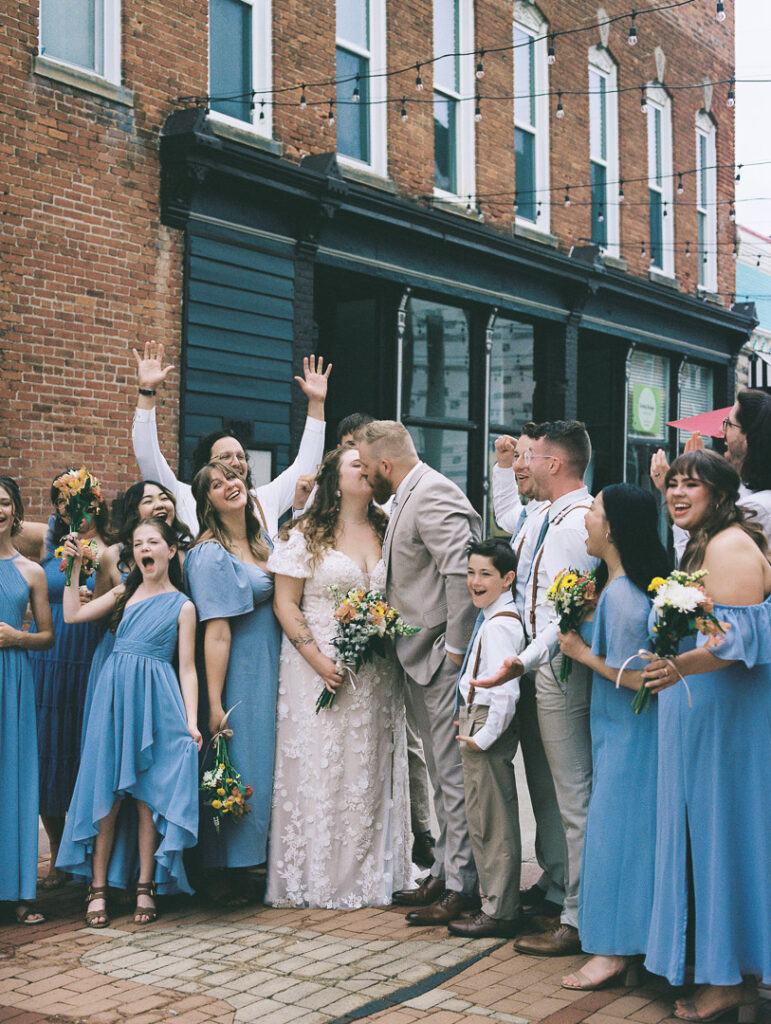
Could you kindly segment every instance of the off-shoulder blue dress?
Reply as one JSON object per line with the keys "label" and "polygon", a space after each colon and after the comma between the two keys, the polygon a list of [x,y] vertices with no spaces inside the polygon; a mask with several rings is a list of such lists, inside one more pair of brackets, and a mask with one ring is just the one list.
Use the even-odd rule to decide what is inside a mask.
{"label": "off-shoulder blue dress", "polygon": [[[178,679],[171,664],[177,645],[179,612],[188,598],[177,590],[150,597],[126,608],[116,634],[113,650],[106,661],[95,686],[81,758],[81,765],[67,817],[57,862],[59,868],[85,878],[91,878],[91,858],[99,821],[109,813],[116,801],[131,796],[150,807],[161,840],[155,854],[155,880],[159,894],[191,892],[183,864],[183,851],[196,844],[198,820],[198,751],[186,725],[186,715]],[[115,841],[108,871],[108,884],[114,887],[129,888],[138,878],[136,811],[133,801],[124,801],[115,829]]]}
{"label": "off-shoulder blue dress", "polygon": [[715,616],[732,627],[714,655],[736,662],[714,672],[686,677],[692,696],[691,708],[682,682],[659,694],[659,757],[658,818],[654,899],[646,968],[679,986],[684,980],[688,910],[687,844],[690,839],[695,910],[695,983],[736,986],[744,975],[756,975],[771,984],[771,709],[771,595],[762,604],[746,606],[714,605]]}
{"label": "off-shoulder blue dress", "polygon": [[[650,711],[636,716],[632,710],[633,691],[615,684],[597,673],[593,673],[590,710],[593,772],[593,786],[588,809],[579,900],[578,924],[582,947],[588,953],[607,955],[634,955],[646,952],[653,897],[656,812],[658,723],[657,699],[653,700]],[[594,654],[604,658],[607,666],[616,670],[641,648],[648,648],[648,619],[651,603],[648,598],[625,575],[608,583],[600,597],[593,621],[581,626],[581,633]],[[645,662],[636,659],[627,667],[632,670],[644,668]]]}
{"label": "off-shoulder blue dress", "polygon": [[[34,900],[36,895],[38,847],[38,763],[34,684],[27,651],[19,647],[0,647],[0,750],[2,754],[3,775],[2,798],[0,802],[0,901]],[[21,629],[29,598],[29,585],[14,563],[19,554],[0,561],[0,620],[16,629]]]}
{"label": "off-shoulder blue dress", "polygon": [[[55,556],[51,530],[54,521],[52,517],[46,539],[46,558],[40,563],[47,577],[55,640],[54,646],[46,650],[29,652],[34,681],[37,718],[40,798],[39,814],[63,819],[69,805],[78,771],[81,746],[81,735],[89,672],[95,651],[106,626],[101,622],[68,624],[64,621],[62,605],[65,577]],[[93,574],[87,581],[88,589],[93,593],[95,578]]]}
{"label": "off-shoulder blue dress", "polygon": [[[202,653],[206,621],[218,618],[228,618],[231,632],[230,652],[221,703],[226,711],[236,705],[227,722],[235,734],[227,741],[229,754],[244,783],[253,787],[249,813],[237,821],[225,821],[218,835],[213,828],[210,815],[202,810],[200,828],[200,848],[202,863],[206,868],[221,867],[236,868],[256,865],[265,862],[271,803],[276,731],[276,711],[281,630],[273,611],[273,576],[250,563],[240,561],[213,540],[195,546],[186,553],[184,569],[185,585],[195,604],[200,622],[199,633],[199,691],[205,697],[206,692]],[[205,744],[203,762],[210,767],[213,756]]]}

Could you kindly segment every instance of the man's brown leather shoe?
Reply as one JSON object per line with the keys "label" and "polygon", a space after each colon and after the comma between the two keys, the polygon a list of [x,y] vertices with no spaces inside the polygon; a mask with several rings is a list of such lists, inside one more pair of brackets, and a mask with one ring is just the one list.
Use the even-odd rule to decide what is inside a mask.
{"label": "man's brown leather shoe", "polygon": [[521,931],[520,922],[516,920],[495,919],[486,914],[482,909],[475,914],[468,917],[464,915],[460,919],[449,923],[448,928],[453,935],[471,938],[494,937],[514,938]]}
{"label": "man's brown leather shoe", "polygon": [[406,915],[406,921],[411,925],[423,925],[427,926],[444,924],[448,924],[452,921],[459,919],[463,911],[477,909],[480,905],[479,897],[472,897],[447,889],[438,901],[420,910],[412,911]]}
{"label": "man's brown leather shoe", "polygon": [[434,849],[435,841],[430,831],[414,834],[411,856],[412,861],[419,867],[427,870],[431,868],[435,861]]}
{"label": "man's brown leather shoe", "polygon": [[526,935],[514,942],[514,947],[517,951],[528,954],[546,956],[561,956],[578,954],[582,952],[579,935],[576,928],[565,924],[560,924],[555,928],[542,934]]}
{"label": "man's brown leather shoe", "polygon": [[437,878],[429,875],[419,881],[417,888],[397,891],[392,894],[392,901],[395,905],[413,907],[425,907],[437,901],[443,894],[446,888],[444,879]]}

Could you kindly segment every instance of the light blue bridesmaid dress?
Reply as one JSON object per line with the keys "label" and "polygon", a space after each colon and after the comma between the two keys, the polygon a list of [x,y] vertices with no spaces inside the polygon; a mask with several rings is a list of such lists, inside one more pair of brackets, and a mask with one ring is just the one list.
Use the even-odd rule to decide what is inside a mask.
{"label": "light blue bridesmaid dress", "polygon": [[[115,802],[129,795],[149,806],[161,838],[156,853],[155,881],[159,893],[191,892],[183,863],[183,851],[196,844],[198,820],[198,751],[188,731],[179,681],[171,663],[177,647],[179,612],[188,597],[176,590],[148,598],[126,608],[116,634],[113,650],[104,665],[95,686],[87,724],[78,777],[66,821],[56,867],[90,880],[93,847],[99,821],[109,813]],[[129,888],[139,875],[134,801],[124,801],[116,824],[115,841],[108,871],[108,884],[114,887]]]}
{"label": "light blue bridesmaid dress", "polygon": [[[2,754],[3,776],[2,798],[0,802],[0,901],[34,900],[36,896],[38,845],[38,768],[34,684],[27,651],[18,647],[0,648],[0,750]],[[16,629],[21,629],[29,598],[29,585],[14,563],[19,555],[0,560],[0,620]]]}
{"label": "light blue bridesmaid dress", "polygon": [[[771,595],[761,604],[746,606],[714,605],[715,616],[732,627],[713,653],[722,660],[735,662],[716,671],[686,677],[692,696],[691,708],[683,683],[664,689],[659,696],[659,769],[656,880],[646,968],[679,986],[684,980],[688,912],[687,845],[690,839],[695,916],[695,984],[736,985],[744,975],[756,975],[771,983]],[[699,647],[707,640],[698,636]]]}
{"label": "light blue bridesmaid dress", "polygon": [[[593,672],[590,711],[593,772],[593,786],[588,809],[579,900],[578,925],[583,951],[606,955],[634,955],[646,952],[653,896],[656,817],[658,718],[656,697],[648,712],[636,716],[632,710],[633,692]],[[625,575],[605,585],[592,622],[581,625],[581,634],[591,646],[593,654],[603,657],[608,667],[617,669],[641,648],[648,648],[648,618],[652,602]],[[631,670],[644,669],[645,663],[637,658],[627,667]]]}
{"label": "light blue bridesmaid dress", "polygon": [[[184,570],[186,588],[194,601],[201,624],[199,628],[201,654],[206,621],[217,618],[228,618],[231,632],[230,653],[221,704],[226,711],[237,704],[228,721],[235,734],[228,742],[229,756],[245,783],[253,787],[249,814],[237,821],[225,821],[217,835],[205,808],[201,812],[200,845],[202,863],[206,868],[221,867],[236,868],[256,865],[265,862],[271,803],[276,729],[276,711],[281,630],[272,609],[273,579],[271,574],[251,564],[240,561],[213,540],[193,546],[186,554]],[[199,682],[201,695],[207,694],[200,657]],[[213,755],[205,746],[203,759],[206,766],[211,766]],[[209,707],[205,698],[201,706]]]}

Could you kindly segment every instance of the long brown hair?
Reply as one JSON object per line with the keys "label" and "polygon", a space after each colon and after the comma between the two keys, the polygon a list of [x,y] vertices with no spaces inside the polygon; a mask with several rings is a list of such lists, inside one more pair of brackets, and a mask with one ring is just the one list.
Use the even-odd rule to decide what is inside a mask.
{"label": "long brown hair", "polygon": [[[126,579],[123,592],[118,598],[109,620],[109,627],[112,632],[116,631],[124,614],[127,603],[142,582],[143,578],[140,568],[135,563]],[[178,547],[178,539],[176,533],[164,520],[149,518],[139,522],[132,531],[130,542],[133,546],[133,536],[137,528],[149,526],[155,528],[169,547]],[[179,559],[176,555],[169,562],[168,572],[170,581],[176,590],[182,590],[182,574]]]}
{"label": "long brown hair", "polygon": [[[196,474],[192,483],[192,490],[196,503],[196,512],[200,528],[200,533],[194,544],[200,543],[207,533],[228,552],[235,554],[229,534],[209,499],[209,492],[212,481],[212,473],[215,469],[220,471],[226,480],[241,479],[228,464],[215,460],[202,467]],[[270,553],[270,547],[263,535],[262,526],[253,509],[251,497],[247,489],[247,500],[245,508],[245,516],[247,543],[252,554],[258,561],[266,561]]]}
{"label": "long brown hair", "polygon": [[[304,536],[307,549],[311,555],[311,569],[315,568],[324,551],[333,547],[340,515],[339,484],[340,458],[352,448],[345,446],[326,453],[315,480],[317,490],[311,507],[299,518],[284,524],[279,532],[281,538],[286,539],[293,528],[298,529]],[[382,542],[384,538],[388,519],[383,511],[370,501],[367,512],[369,522]]]}
{"label": "long brown hair", "polygon": [[768,560],[770,554],[762,527],[749,521],[747,512],[737,505],[740,481],[737,473],[725,458],[712,451],[699,449],[680,455],[674,460],[666,474],[665,483],[667,487],[676,474],[702,482],[711,491],[711,506],[703,523],[691,532],[680,566],[686,572],[695,571],[702,566],[707,546],[715,535],[734,525],[741,527],[757,545]]}

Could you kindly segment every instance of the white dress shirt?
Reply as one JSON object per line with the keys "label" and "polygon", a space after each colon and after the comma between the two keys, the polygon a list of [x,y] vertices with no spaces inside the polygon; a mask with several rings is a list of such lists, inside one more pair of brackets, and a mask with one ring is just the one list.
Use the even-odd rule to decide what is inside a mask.
{"label": "white dress shirt", "polygon": [[[484,622],[474,639],[465,670],[459,682],[459,689],[464,702],[468,703],[470,686],[469,681],[473,678],[478,649],[482,645],[477,678],[483,678],[498,670],[506,657],[519,650],[525,641],[521,622],[509,616],[493,617],[500,612],[512,612],[516,610],[511,594],[507,592],[483,610]],[[481,749],[486,750],[503,734],[510,724],[514,716],[519,695],[519,679],[513,679],[500,686],[487,689],[475,689],[473,705],[489,706],[488,717],[483,727],[473,735],[473,740]]]}
{"label": "white dress shirt", "polygon": [[522,509],[527,507],[522,503],[519,493],[513,468],[506,468],[495,464],[492,471],[493,497],[493,509],[495,521],[500,529],[512,535],[513,541]]}
{"label": "white dress shirt", "polygon": [[[771,490],[752,491],[743,484],[740,484],[737,506],[755,514],[747,517],[747,522],[761,526],[767,542],[771,547]],[[679,566],[690,536],[689,532],[673,524],[673,544],[676,562]]]}
{"label": "white dress shirt", "polygon": [[[583,487],[563,495],[550,505],[547,513],[550,524],[543,543],[541,556],[538,562],[534,612],[535,616],[536,634],[519,656],[527,673],[549,661],[558,648],[559,625],[554,607],[546,598],[546,594],[554,579],[561,571],[569,567],[586,572],[600,564],[598,559],[588,555],[585,544],[587,533],[584,522],[587,507],[591,505],[592,498],[587,488]],[[527,586],[524,623],[529,631],[533,604],[533,582],[532,574]]]}
{"label": "white dress shirt", "polygon": [[[276,536],[279,518],[292,507],[296,482],[301,474],[315,473],[324,456],[325,422],[308,416],[297,455],[293,463],[270,483],[253,489],[251,493],[257,500],[264,514],[266,528],[271,537]],[[190,529],[194,536],[199,531],[195,503],[190,485],[178,480],[160,451],[154,407],[150,410],[136,409],[133,422],[132,435],[135,456],[142,479],[153,479],[169,490],[176,499],[178,516]]]}
{"label": "white dress shirt", "polygon": [[[526,592],[537,541],[542,527],[543,517],[550,505],[549,501],[540,501],[530,500],[526,505],[521,501],[513,470],[494,465],[493,470],[493,504],[495,520],[499,528],[512,534],[511,545],[518,557],[515,588],[515,599],[516,609],[524,621]],[[523,509],[526,517],[518,531],[517,529]]]}

